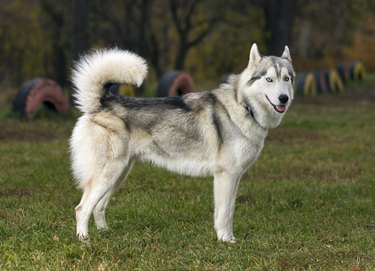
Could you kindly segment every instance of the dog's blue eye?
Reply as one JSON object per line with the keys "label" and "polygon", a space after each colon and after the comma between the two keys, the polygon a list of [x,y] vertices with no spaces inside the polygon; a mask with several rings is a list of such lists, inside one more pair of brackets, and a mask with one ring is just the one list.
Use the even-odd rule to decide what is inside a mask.
{"label": "dog's blue eye", "polygon": [[273,82],[273,81],[270,77],[266,77],[268,78],[265,78],[267,82]]}
{"label": "dog's blue eye", "polygon": [[285,82],[289,81],[289,77],[287,76],[285,76],[284,79]]}

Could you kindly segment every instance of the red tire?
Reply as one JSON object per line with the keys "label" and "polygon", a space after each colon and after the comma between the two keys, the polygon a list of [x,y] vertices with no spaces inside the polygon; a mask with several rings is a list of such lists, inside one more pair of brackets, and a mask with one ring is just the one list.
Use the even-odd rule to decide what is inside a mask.
{"label": "red tire", "polygon": [[164,73],[159,82],[156,95],[158,97],[174,96],[178,96],[186,94],[195,91],[195,87],[194,82],[190,75],[186,72],[180,71],[171,71]]}
{"label": "red tire", "polygon": [[35,78],[24,83],[20,88],[13,102],[13,111],[22,116],[28,119],[32,119],[40,105],[43,105],[59,113],[67,112],[70,106],[68,98],[64,96],[62,89],[55,81],[43,78]]}

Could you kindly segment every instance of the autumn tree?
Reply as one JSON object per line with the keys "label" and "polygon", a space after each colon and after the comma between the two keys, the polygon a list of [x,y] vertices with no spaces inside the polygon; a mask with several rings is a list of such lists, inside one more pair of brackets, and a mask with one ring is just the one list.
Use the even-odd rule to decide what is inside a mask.
{"label": "autumn tree", "polygon": [[309,0],[298,1],[298,11],[296,15],[296,21],[299,25],[295,34],[296,48],[300,56],[321,59],[328,55],[340,57],[340,48],[344,45],[350,44],[353,40],[353,34],[361,21],[364,14],[370,11],[375,12],[373,1],[363,0],[358,1],[344,0],[340,1],[334,0],[329,0],[320,2]]}
{"label": "autumn tree", "polygon": [[72,6],[72,25],[71,27],[72,31],[71,40],[73,57],[77,56],[88,49],[90,46],[89,20],[90,10],[90,0],[80,0],[78,1],[73,1]]}
{"label": "autumn tree", "polygon": [[297,0],[253,0],[253,3],[263,8],[264,15],[266,24],[265,25],[265,35],[268,50],[268,54],[274,55],[278,55],[282,53],[286,44],[290,46],[292,42],[293,24],[295,17],[296,6]]}
{"label": "autumn tree", "polygon": [[49,37],[50,44],[51,48],[51,59],[53,71],[53,76],[56,81],[63,86],[67,85],[68,81],[68,65],[66,55],[67,46],[66,39],[67,26],[66,21],[67,19],[66,4],[58,0],[40,0],[40,4],[43,12],[46,16],[42,19],[47,20],[42,23],[49,25],[49,31],[45,31]]}
{"label": "autumn tree", "polygon": [[[193,0],[170,0],[170,9],[174,25],[177,31],[179,46],[175,60],[174,69],[183,69],[188,52],[191,48],[199,44],[213,31],[220,19],[220,13],[211,13],[208,9],[208,7],[203,6],[203,10],[200,11],[209,16],[203,15],[198,13],[198,6],[202,4],[205,1]],[[199,17],[196,15],[202,15]]]}

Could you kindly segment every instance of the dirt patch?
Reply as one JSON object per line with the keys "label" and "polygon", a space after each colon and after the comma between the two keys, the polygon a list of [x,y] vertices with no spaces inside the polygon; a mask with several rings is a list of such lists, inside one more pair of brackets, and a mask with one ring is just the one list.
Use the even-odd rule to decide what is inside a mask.
{"label": "dirt patch", "polygon": [[14,189],[10,188],[5,190],[0,191],[0,197],[4,197],[15,196],[20,198],[21,197],[25,197],[31,195],[31,190],[29,189]]}
{"label": "dirt patch", "polygon": [[63,121],[55,122],[50,120],[28,121],[23,121],[15,119],[8,119],[0,121],[1,130],[0,128],[0,141],[20,141],[37,142],[53,140],[60,139],[69,139],[72,129],[72,123]]}

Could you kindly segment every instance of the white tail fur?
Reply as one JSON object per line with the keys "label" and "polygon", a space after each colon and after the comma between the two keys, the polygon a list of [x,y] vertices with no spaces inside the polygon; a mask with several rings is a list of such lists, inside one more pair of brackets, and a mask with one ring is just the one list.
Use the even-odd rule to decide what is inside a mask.
{"label": "white tail fur", "polygon": [[133,84],[140,86],[147,74],[147,65],[144,59],[137,55],[131,52],[122,50],[116,48],[114,49],[105,49],[97,50],[92,53],[82,57],[76,64],[73,70],[72,76],[72,80],[75,88],[75,92],[74,96],[76,100],[77,106],[83,113],[90,113],[94,112],[100,108],[100,100],[104,94],[104,85],[107,83],[124,83]]}

